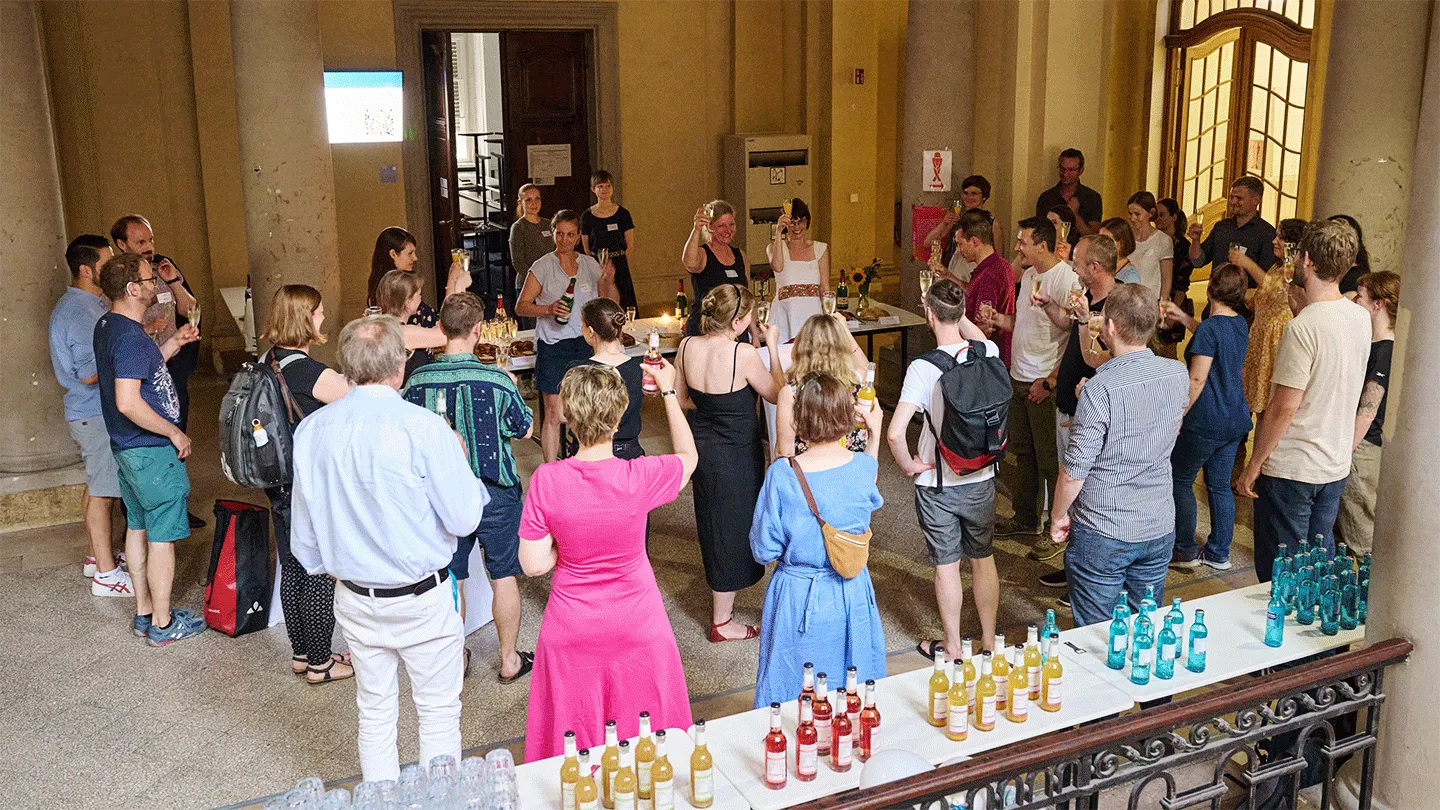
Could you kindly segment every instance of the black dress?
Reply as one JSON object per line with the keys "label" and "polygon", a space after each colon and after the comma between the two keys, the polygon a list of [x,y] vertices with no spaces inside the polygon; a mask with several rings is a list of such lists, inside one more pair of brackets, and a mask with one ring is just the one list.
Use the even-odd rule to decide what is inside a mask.
{"label": "black dress", "polygon": [[[613,367],[621,376],[626,386],[629,402],[614,435],[613,442],[613,453],[618,458],[629,460],[645,456],[645,452],[639,441],[641,430],[641,415],[644,397],[643,386],[642,357],[633,357],[623,363]],[[574,455],[578,450],[578,443],[567,430],[567,442],[570,446],[568,455]],[[571,366],[586,364],[608,366],[608,364],[590,358],[576,363]]]}
{"label": "black dress", "polygon": [[[756,408],[757,393],[748,384],[739,389],[723,394],[709,394],[691,388],[689,394],[696,408],[687,414],[698,452],[698,464],[693,476],[696,525],[708,587],[714,592],[734,592],[753,585],[763,577],[765,568],[754,561],[750,547],[749,534],[764,475],[760,425]],[[732,387],[734,383],[739,346],[737,342],[732,359]]]}
{"label": "black dress", "polygon": [[633,219],[627,209],[620,205],[615,214],[604,218],[594,215],[587,209],[581,215],[580,232],[587,238],[589,255],[596,258],[602,248],[610,251],[612,264],[615,270],[614,279],[618,289],[621,307],[637,307],[637,301],[634,285],[628,266],[628,259],[624,253],[626,249],[625,233],[634,229]]}
{"label": "black dress", "polygon": [[700,305],[704,298],[713,288],[725,284],[736,284],[745,287],[748,283],[747,271],[743,252],[737,248],[732,248],[736,261],[731,266],[721,263],[708,245],[701,245],[707,259],[701,272],[691,275],[693,296],[690,302],[690,311],[685,327],[685,336],[699,335],[700,315]]}

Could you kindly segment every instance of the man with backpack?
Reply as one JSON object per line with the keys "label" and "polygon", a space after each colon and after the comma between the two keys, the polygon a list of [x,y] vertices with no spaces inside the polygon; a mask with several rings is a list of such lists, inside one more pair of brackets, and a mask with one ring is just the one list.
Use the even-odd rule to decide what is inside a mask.
{"label": "man with backpack", "polygon": [[1077,627],[1107,619],[1123,589],[1133,610],[1137,609],[1147,586],[1154,586],[1156,603],[1163,604],[1163,592],[1174,541],[1174,505],[1170,458],[1189,399],[1189,375],[1182,362],[1158,357],[1146,347],[1158,324],[1153,294],[1141,285],[1119,284],[1105,298],[1100,336],[1112,354],[1081,390],[1060,473],[1051,514],[1051,540],[1069,544],[1066,553],[1069,595]]}
{"label": "man with backpack", "polygon": [[[993,556],[996,462],[1004,450],[1006,417],[1009,407],[1010,383],[995,342],[965,339],[979,330],[965,318],[965,294],[956,282],[943,278],[932,285],[924,299],[926,321],[934,334],[938,348],[910,363],[887,435],[892,454],[903,471],[916,479],[916,512],[936,574],[935,587],[947,658],[960,654],[960,622],[964,592],[958,566],[962,557],[970,559],[973,595],[981,623],[983,649],[993,649],[999,598],[999,579]],[[918,458],[911,456],[906,430],[916,411],[924,415],[918,442]],[[936,641],[921,642],[919,652],[932,660]]]}

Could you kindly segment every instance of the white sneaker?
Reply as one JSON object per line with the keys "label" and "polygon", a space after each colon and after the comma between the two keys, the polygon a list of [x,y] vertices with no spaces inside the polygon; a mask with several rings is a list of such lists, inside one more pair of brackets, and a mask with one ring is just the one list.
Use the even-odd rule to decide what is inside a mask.
{"label": "white sneaker", "polygon": [[[95,558],[91,556],[84,556],[82,564],[82,573],[85,578],[92,579],[97,575],[98,571]],[[117,566],[124,567],[126,563],[125,552],[115,552],[114,559]]]}
{"label": "white sneaker", "polygon": [[134,596],[131,578],[127,571],[117,568],[105,576],[95,576],[91,582],[91,596],[118,597],[130,598]]}

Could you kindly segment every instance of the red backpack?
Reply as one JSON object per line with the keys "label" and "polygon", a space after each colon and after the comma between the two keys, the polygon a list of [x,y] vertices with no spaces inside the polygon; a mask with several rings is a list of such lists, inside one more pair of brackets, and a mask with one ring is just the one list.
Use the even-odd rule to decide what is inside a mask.
{"label": "red backpack", "polygon": [[926,410],[926,423],[936,437],[937,489],[944,476],[939,473],[942,462],[957,474],[963,475],[975,472],[1002,459],[1008,442],[1007,433],[1008,408],[1013,395],[1009,373],[999,357],[987,356],[985,342],[971,340],[962,361],[938,348],[920,357],[942,371],[938,384],[944,404],[938,427]]}

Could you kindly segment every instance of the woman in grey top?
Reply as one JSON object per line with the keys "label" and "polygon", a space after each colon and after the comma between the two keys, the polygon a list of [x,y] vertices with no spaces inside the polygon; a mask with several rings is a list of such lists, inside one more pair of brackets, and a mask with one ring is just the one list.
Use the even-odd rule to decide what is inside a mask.
{"label": "woman in grey top", "polygon": [[[515,291],[523,290],[532,264],[538,259],[554,249],[550,224],[540,218],[541,194],[539,187],[528,183],[521,186],[518,193],[517,218],[510,228],[509,246],[512,265],[516,273]],[[522,328],[532,328],[534,323],[522,323]],[[511,300],[510,304],[513,312],[515,302]]]}

